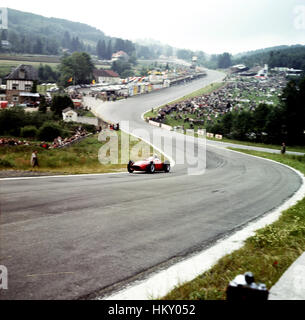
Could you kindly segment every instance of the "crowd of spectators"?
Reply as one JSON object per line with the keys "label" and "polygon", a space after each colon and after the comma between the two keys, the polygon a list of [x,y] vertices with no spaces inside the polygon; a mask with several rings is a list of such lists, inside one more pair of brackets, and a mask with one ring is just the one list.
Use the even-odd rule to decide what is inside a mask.
{"label": "crowd of spectators", "polygon": [[[184,122],[189,122],[195,125],[203,125],[205,120],[210,121],[210,120],[233,110],[241,110],[247,107],[251,110],[255,110],[259,103],[272,103],[263,98],[279,94],[286,85],[287,81],[283,76],[278,75],[265,79],[264,81],[251,78],[246,80],[234,76],[228,78],[224,86],[212,93],[189,99],[183,101],[175,104],[167,105],[159,110],[158,116],[150,119],[157,122],[165,123],[166,116],[170,116],[175,120],[180,120],[184,119]],[[253,94],[254,92],[263,99],[258,102],[245,99],[245,96]]]}
{"label": "crowd of spectators", "polygon": [[89,135],[87,131],[81,127],[79,127],[75,130],[75,134],[68,138],[63,138],[59,136],[60,137],[55,138],[52,144],[49,148],[52,149],[62,148],[70,145],[88,136]]}
{"label": "crowd of spectators", "polygon": [[[75,131],[75,132],[71,137],[67,138],[58,137],[54,139],[53,143],[51,145],[43,140],[39,145],[40,147],[46,149],[54,149],[61,148],[65,147],[82,139],[88,136],[89,134],[86,130],[81,127],[78,127]],[[20,146],[22,145],[27,146],[34,144],[32,142],[31,144],[27,141],[18,139],[19,138],[0,138],[0,147],[3,146]]]}
{"label": "crowd of spectators", "polygon": [[16,138],[0,138],[0,146],[17,146],[24,145],[28,146],[29,144],[29,142],[23,140],[23,141]]}

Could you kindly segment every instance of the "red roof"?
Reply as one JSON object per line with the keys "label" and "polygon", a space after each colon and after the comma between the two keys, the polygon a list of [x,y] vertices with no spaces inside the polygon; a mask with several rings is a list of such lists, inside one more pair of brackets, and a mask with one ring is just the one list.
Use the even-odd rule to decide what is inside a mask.
{"label": "red roof", "polygon": [[109,77],[118,78],[120,77],[119,74],[118,74],[112,70],[107,70],[97,69],[93,71],[94,78],[95,77]]}

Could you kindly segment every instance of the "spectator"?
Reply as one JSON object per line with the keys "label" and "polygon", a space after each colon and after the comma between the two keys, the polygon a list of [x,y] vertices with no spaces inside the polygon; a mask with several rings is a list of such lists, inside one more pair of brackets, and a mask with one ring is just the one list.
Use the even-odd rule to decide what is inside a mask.
{"label": "spectator", "polygon": [[35,150],[32,154],[31,159],[31,164],[34,169],[36,166],[39,167],[38,160],[38,155],[37,157],[38,152],[36,151]]}

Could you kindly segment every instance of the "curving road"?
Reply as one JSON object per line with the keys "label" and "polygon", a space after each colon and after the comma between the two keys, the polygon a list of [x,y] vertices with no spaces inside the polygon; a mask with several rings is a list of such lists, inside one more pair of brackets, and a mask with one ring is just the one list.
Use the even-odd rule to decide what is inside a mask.
{"label": "curving road", "polygon": [[[300,179],[294,172],[283,166],[208,145],[206,159],[200,158],[198,164],[207,166],[205,175],[188,175],[188,166],[178,163],[170,174],[127,174],[92,176],[59,177],[35,179],[7,180],[0,181],[1,204],[0,209],[0,264],[7,266],[9,273],[9,290],[0,292],[0,299],[66,299],[89,298],[109,292],[126,282],[130,282],[157,268],[166,266],[196,251],[201,250],[250,221],[278,206],[295,193],[301,183]],[[156,107],[223,77],[220,73],[210,71],[207,78],[184,85],[110,104],[100,104],[93,99],[87,101],[104,119],[114,121],[129,120],[129,130],[145,128],[146,132],[136,132],[142,137],[147,132],[152,134],[153,128],[141,120],[141,114],[152,107]],[[190,138],[156,128],[154,135],[158,138],[163,137],[164,143],[153,141],[157,146],[163,149],[175,160],[187,154],[190,161],[195,159]],[[168,147],[174,137],[174,150]]]}

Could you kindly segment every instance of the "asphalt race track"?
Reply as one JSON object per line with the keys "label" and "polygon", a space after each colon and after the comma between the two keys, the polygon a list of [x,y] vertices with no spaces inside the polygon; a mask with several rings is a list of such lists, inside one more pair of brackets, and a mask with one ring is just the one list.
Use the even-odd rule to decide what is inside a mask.
{"label": "asphalt race track", "polygon": [[[214,242],[281,204],[298,190],[302,181],[293,171],[280,165],[208,145],[206,159],[200,158],[197,163],[200,168],[206,163],[206,172],[201,175],[189,175],[189,165],[177,163],[170,174],[159,173],[154,175],[142,174],[128,174],[89,176],[59,177],[0,181],[0,250],[0,263],[9,269],[9,290],[1,290],[0,299],[70,299],[89,298],[109,292],[123,283],[132,281],[157,268],[166,266],[208,246]],[[143,128],[151,134],[154,128],[143,122],[140,115],[145,111],[173,100],[223,77],[219,72],[209,72],[207,78],[183,85],[118,102],[101,104],[93,99],[87,100],[104,119],[114,121],[129,120],[128,129],[126,123],[122,123],[123,129],[133,130]],[[174,159],[187,154],[190,160],[196,160],[196,154],[192,155],[192,144],[190,138],[165,130],[155,129],[154,135],[163,138],[164,142],[156,142],[157,147],[164,148],[174,139],[173,148],[168,148],[166,153]],[[194,150],[203,147],[199,142]],[[140,136],[145,136],[145,132],[136,132]]]}

